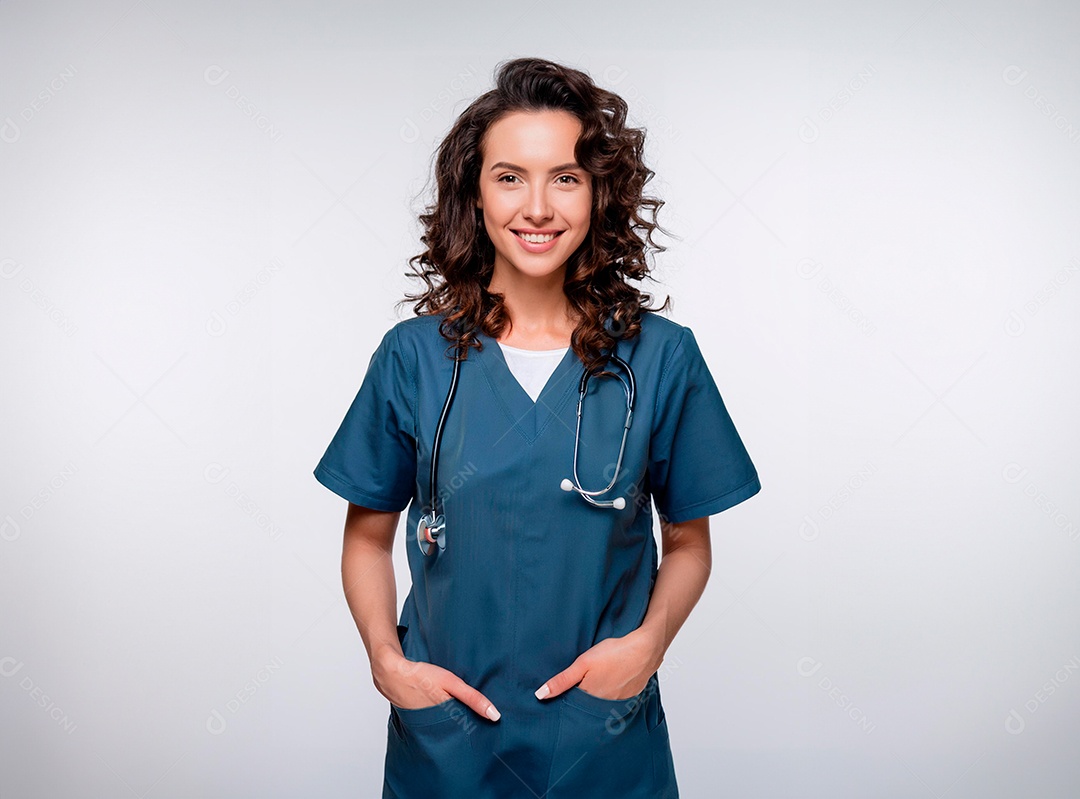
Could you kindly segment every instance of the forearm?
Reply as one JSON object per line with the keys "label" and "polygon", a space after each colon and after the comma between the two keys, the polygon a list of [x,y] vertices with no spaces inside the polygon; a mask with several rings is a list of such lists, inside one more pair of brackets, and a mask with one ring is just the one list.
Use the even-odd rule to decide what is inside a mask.
{"label": "forearm", "polygon": [[653,641],[655,667],[659,668],[665,653],[701,596],[711,571],[711,547],[707,517],[678,525],[669,525],[665,530],[665,551],[661,560],[647,611],[639,630]]}
{"label": "forearm", "polygon": [[342,557],[342,580],[347,602],[373,667],[379,658],[389,653],[403,656],[397,632],[396,611],[396,585],[391,552],[368,540],[351,540],[347,538]]}

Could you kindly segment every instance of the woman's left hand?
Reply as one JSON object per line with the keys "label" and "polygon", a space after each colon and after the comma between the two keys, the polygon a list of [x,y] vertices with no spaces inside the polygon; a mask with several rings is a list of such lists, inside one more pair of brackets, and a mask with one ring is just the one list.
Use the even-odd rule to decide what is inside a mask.
{"label": "woman's left hand", "polygon": [[582,690],[599,698],[616,700],[632,698],[643,690],[652,674],[658,669],[664,654],[657,638],[649,632],[640,628],[624,636],[602,640],[578,656],[570,666],[547,680],[536,692],[539,699],[556,696],[576,685]]}

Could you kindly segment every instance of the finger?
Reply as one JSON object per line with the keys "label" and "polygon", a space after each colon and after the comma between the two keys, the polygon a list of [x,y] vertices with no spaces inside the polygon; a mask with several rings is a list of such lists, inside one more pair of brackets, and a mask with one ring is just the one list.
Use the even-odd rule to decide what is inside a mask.
{"label": "finger", "polygon": [[541,700],[550,697],[559,695],[581,681],[586,671],[584,666],[575,661],[571,666],[550,678],[535,691],[536,698]]}
{"label": "finger", "polygon": [[496,721],[502,716],[494,705],[485,695],[462,680],[458,680],[454,684],[445,687],[445,690],[479,714],[493,721]]}

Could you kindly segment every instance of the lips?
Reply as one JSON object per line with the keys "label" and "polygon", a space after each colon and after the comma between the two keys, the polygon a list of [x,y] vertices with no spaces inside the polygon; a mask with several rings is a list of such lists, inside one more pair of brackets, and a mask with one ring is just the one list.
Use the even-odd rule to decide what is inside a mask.
{"label": "lips", "polygon": [[519,238],[529,243],[536,244],[543,244],[548,243],[561,235],[563,231],[556,230],[538,231],[531,231],[513,230],[512,232]]}
{"label": "lips", "polygon": [[550,231],[545,234],[539,234],[532,231],[512,231],[516,238],[521,249],[525,252],[535,254],[541,254],[546,253],[554,249],[558,243],[557,240],[563,231]]}

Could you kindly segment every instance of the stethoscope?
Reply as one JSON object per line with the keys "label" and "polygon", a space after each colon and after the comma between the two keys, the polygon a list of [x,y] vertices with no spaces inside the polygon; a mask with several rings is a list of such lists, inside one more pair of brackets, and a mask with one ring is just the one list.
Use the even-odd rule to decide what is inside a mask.
{"label": "stethoscope", "polygon": [[[573,480],[564,477],[559,487],[566,492],[575,491],[586,501],[595,507],[622,510],[626,506],[625,498],[620,496],[610,500],[603,500],[596,498],[613,488],[620,473],[627,437],[632,421],[636,392],[635,374],[628,363],[617,355],[613,346],[608,357],[607,368],[613,363],[625,372],[625,377],[606,368],[594,374],[584,368],[579,384],[573,463]],[[583,405],[588,388],[589,380],[593,377],[613,377],[619,380],[624,390],[626,401],[626,412],[619,452],[611,481],[602,489],[588,490],[583,487],[578,472],[578,456]],[[444,425],[455,395],[460,367],[460,358],[455,358],[450,384],[436,430],[433,443],[429,484],[430,504],[425,506],[417,525],[416,536],[421,552],[426,556],[434,551],[436,544],[440,550],[445,550],[445,516],[439,511],[440,499],[437,490],[437,476],[440,446]]]}

